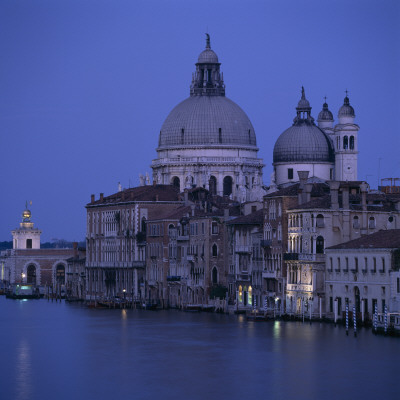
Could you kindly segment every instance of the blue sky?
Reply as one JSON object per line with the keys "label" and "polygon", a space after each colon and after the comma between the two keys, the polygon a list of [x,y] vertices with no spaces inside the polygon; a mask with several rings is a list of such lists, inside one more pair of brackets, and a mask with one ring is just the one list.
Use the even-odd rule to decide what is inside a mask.
{"label": "blue sky", "polygon": [[1,197],[0,240],[11,240],[10,231],[18,225],[26,200],[32,200],[33,221],[43,230],[42,240],[58,239],[81,240],[85,237],[86,212],[84,207],[92,193],[114,194],[120,181],[123,187],[137,186],[139,173],[151,172],[150,163],[156,156],[155,150],[161,125],[171,109],[189,95],[189,86],[197,57],[205,45],[205,31],[210,33],[212,47],[219,57],[226,85],[226,95],[242,107],[254,125],[261,156],[265,161],[264,183],[269,184],[274,143],[280,134],[292,124],[302,84],[313,109],[312,114],[316,119],[326,94],[329,107],[336,118],[347,88],[359,127],[359,179],[367,179],[373,188],[377,186],[379,162],[381,177],[400,177],[399,141],[400,83],[400,6],[398,1],[309,1],[289,0],[277,1],[103,0],[1,0],[0,5],[0,71]]}

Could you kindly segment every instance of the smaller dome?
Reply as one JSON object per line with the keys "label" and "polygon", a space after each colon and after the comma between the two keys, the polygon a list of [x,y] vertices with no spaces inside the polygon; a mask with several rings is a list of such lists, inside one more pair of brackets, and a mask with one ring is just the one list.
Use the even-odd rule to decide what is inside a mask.
{"label": "smaller dome", "polygon": [[31,215],[31,211],[27,209],[23,211],[22,216],[24,222],[29,221],[30,221]]}
{"label": "smaller dome", "polygon": [[328,109],[328,105],[326,102],[323,104],[323,108],[321,111],[318,115],[318,122],[327,121],[333,121],[333,116],[332,112]]}
{"label": "smaller dome", "polygon": [[339,109],[338,116],[341,117],[355,117],[355,113],[354,108],[350,105],[349,100],[350,99],[346,96],[344,99],[344,103],[342,107]]}
{"label": "smaller dome", "polygon": [[297,108],[299,109],[310,108],[310,104],[308,100],[305,98],[301,98],[299,102],[298,101],[298,105]]}
{"label": "smaller dome", "polygon": [[309,109],[311,110],[310,104],[308,100],[307,100],[305,96],[305,91],[303,86],[302,89],[302,94],[301,98],[298,103],[297,108],[297,110],[305,110]]}
{"label": "smaller dome", "polygon": [[214,51],[210,49],[206,48],[205,50],[201,52],[198,58],[198,63],[209,63],[207,64],[214,63],[218,63],[218,57]]}

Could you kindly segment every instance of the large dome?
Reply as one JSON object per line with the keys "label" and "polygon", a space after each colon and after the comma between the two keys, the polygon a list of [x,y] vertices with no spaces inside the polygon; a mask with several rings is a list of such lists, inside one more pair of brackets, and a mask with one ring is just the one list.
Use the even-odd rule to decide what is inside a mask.
{"label": "large dome", "polygon": [[235,103],[224,96],[191,96],[177,105],[170,113],[163,124],[160,132],[159,141],[159,149],[163,148],[189,146],[228,146],[232,145],[237,146],[256,147],[256,138],[253,126],[244,111]]}
{"label": "large dome", "polygon": [[330,140],[321,129],[314,125],[309,125],[305,123],[301,123],[290,127],[281,134],[275,144],[273,154],[273,163],[284,162],[334,162],[334,152]]}

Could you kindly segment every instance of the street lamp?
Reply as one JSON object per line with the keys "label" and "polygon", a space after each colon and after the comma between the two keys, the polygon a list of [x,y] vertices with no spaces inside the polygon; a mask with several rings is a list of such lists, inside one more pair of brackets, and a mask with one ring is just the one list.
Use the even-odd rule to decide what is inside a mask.
{"label": "street lamp", "polygon": [[25,273],[22,272],[21,275],[21,279],[23,283],[25,277],[26,277]]}

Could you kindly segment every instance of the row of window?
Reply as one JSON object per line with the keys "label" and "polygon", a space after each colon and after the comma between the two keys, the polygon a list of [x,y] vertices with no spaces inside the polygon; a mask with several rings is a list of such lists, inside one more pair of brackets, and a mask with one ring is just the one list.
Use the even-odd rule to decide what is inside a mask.
{"label": "row of window", "polygon": [[378,262],[377,257],[373,257],[372,261],[369,266],[369,257],[355,257],[351,259],[352,263],[349,262],[349,257],[345,257],[343,264],[341,257],[337,257],[336,260],[331,256],[329,259],[330,271],[328,272],[333,272],[334,269],[336,273],[337,272],[348,272],[350,268],[351,272],[359,272],[359,268],[361,261],[363,261],[362,272],[367,272],[369,267],[371,267],[370,272],[372,273],[376,273],[378,267],[380,273],[385,273],[386,266],[385,263],[385,257],[381,257]]}

